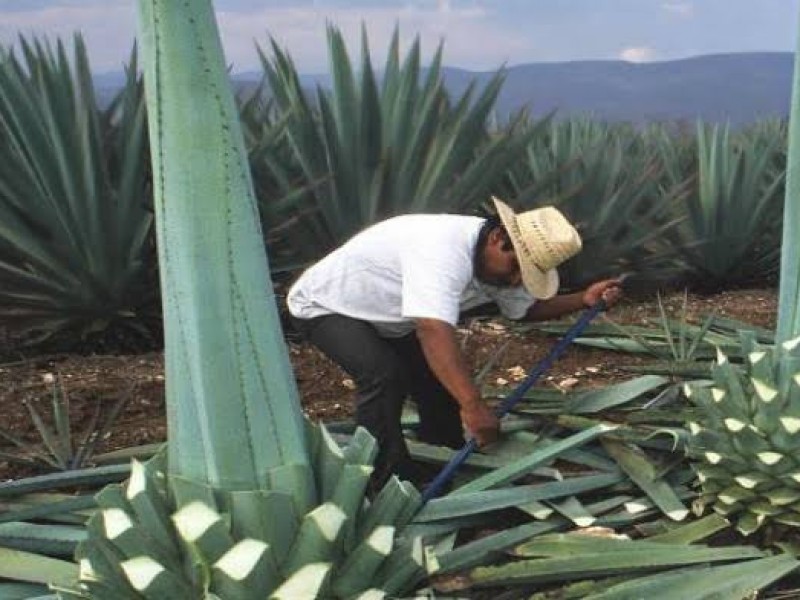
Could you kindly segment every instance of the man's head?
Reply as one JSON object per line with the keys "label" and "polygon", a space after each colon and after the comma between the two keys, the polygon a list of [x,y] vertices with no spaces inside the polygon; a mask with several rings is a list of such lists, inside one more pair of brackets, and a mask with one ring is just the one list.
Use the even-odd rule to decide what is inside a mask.
{"label": "man's head", "polygon": [[479,252],[476,258],[476,275],[483,282],[499,286],[514,286],[522,283],[533,296],[540,299],[550,298],[557,293],[559,282],[556,267],[579,252],[581,248],[581,239],[576,230],[557,209],[548,206],[517,214],[507,205],[493,196],[498,218],[489,220],[478,245]]}

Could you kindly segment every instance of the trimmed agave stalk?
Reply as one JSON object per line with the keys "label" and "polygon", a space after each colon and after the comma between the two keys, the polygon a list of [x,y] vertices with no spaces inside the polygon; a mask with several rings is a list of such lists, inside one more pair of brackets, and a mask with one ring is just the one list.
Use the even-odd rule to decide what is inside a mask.
{"label": "trimmed agave stalk", "polygon": [[418,544],[397,537],[419,504],[419,494],[409,485],[393,479],[369,506],[363,499],[376,449],[374,440],[361,429],[347,448],[341,449],[326,431],[304,421],[276,309],[243,142],[210,0],[140,0],[141,35],[150,120],[156,217],[164,308],[169,451],[144,464],[134,461],[128,483],[105,488],[96,498],[100,509],[88,523],[89,540],[79,547],[80,584],[71,594],[83,597],[133,599],[221,597],[228,599],[334,597],[403,593],[424,574]]}
{"label": "trimmed agave stalk", "polygon": [[270,468],[308,465],[297,391],[281,333],[261,233],[236,109],[227,81],[223,55],[210,1],[193,1],[179,4],[155,0],[140,2],[141,38],[152,150],[154,188],[165,325],[166,384],[169,401],[170,472],[231,491],[267,487]]}
{"label": "trimmed agave stalk", "polygon": [[688,397],[702,408],[703,419],[690,425],[690,451],[698,462],[696,469],[702,485],[701,505],[709,505],[717,512],[736,521],[738,530],[748,535],[770,520],[793,526],[800,526],[800,437],[800,357],[800,340],[785,342],[775,347],[760,347],[746,334],[743,338],[743,349],[747,351],[747,359],[743,367],[734,366],[721,351],[713,370],[714,385],[710,387],[692,386],[686,388]]}
{"label": "trimmed agave stalk", "polygon": [[795,527],[800,526],[800,382],[800,249],[798,242],[800,218],[800,65],[799,61],[795,67],[790,126],[786,197],[785,201],[778,317],[775,346],[759,347],[751,335],[743,334],[743,350],[747,359],[742,368],[734,367],[721,352],[714,370],[714,386],[709,389],[694,387],[687,392],[704,410],[704,419],[691,425],[692,436],[690,450],[698,461],[697,470],[703,486],[703,504],[710,505],[718,512],[738,519],[737,526],[745,534],[752,533],[767,522],[776,522]]}
{"label": "trimmed agave stalk", "polygon": [[[796,60],[795,67],[789,130],[789,146],[787,160],[787,175],[784,211],[779,297],[778,320],[776,335],[778,342],[790,340],[800,335],[800,245],[798,241],[800,234],[800,174],[798,170],[800,166],[800,65]],[[800,55],[800,44],[795,55]]]}

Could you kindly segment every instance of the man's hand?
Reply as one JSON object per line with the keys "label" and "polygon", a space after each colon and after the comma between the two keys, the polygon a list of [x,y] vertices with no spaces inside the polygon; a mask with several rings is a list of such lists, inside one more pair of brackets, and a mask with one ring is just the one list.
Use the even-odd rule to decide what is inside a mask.
{"label": "man's hand", "polygon": [[499,428],[498,419],[480,397],[480,390],[475,384],[471,377],[455,337],[455,328],[448,323],[434,319],[417,319],[417,334],[427,361],[432,371],[459,404],[461,421],[481,447],[497,439]]}
{"label": "man's hand", "polygon": [[486,446],[497,440],[499,432],[499,422],[493,411],[481,400],[472,404],[468,407],[462,407],[461,412],[461,418],[464,425],[473,438],[474,437],[480,447]]}
{"label": "man's hand", "polygon": [[592,306],[602,299],[609,308],[616,304],[623,295],[622,286],[622,278],[615,278],[617,279],[602,280],[594,283],[587,287],[582,296],[583,304],[588,307]]}

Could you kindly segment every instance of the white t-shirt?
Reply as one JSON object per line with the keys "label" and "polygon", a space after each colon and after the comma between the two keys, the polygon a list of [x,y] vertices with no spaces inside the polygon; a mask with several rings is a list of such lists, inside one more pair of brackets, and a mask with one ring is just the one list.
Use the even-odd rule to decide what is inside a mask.
{"label": "white t-shirt", "polygon": [[426,215],[416,214],[394,217],[367,228],[304,272],[290,289],[287,300],[290,313],[296,317],[308,319],[327,314],[341,314],[373,323],[381,334],[388,337],[401,336],[414,331],[414,318],[433,318],[455,325],[460,312],[490,302],[495,302],[504,316],[513,319],[522,318],[535,300],[522,286],[503,288],[482,283],[473,276],[473,259],[479,232],[485,220],[478,217],[451,215]]}

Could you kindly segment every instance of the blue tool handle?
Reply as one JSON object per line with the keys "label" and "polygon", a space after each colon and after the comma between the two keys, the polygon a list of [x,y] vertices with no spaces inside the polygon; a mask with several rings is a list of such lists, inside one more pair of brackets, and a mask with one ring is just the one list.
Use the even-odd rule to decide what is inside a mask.
{"label": "blue tool handle", "polygon": [[566,349],[583,331],[598,313],[606,310],[606,303],[602,299],[584,311],[580,317],[567,331],[547,355],[538,363],[534,366],[526,377],[512,393],[508,395],[496,410],[498,418],[505,416],[513,407],[536,382],[541,375],[549,370]]}
{"label": "blue tool handle", "polygon": [[[535,365],[526,377],[514,391],[505,398],[495,411],[498,418],[504,417],[535,383],[542,374],[548,370],[574,340],[598,314],[607,308],[606,302],[602,299],[584,311],[577,321],[572,325],[544,359]],[[460,450],[452,457],[448,463],[422,493],[420,509],[430,500],[438,495],[444,486],[452,477],[457,470],[477,447],[477,441],[471,437]]]}

